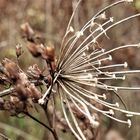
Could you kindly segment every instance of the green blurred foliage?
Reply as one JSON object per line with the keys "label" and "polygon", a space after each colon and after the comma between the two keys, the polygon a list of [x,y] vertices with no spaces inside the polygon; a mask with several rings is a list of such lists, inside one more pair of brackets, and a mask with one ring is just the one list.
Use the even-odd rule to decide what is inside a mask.
{"label": "green blurred foliage", "polygon": [[140,11],[140,0],[136,0],[135,5],[138,11]]}

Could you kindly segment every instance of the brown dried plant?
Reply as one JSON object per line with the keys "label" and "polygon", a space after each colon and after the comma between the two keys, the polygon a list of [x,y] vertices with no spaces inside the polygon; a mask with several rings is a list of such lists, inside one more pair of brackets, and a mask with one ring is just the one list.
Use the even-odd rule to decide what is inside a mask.
{"label": "brown dried plant", "polygon": [[[20,114],[25,114],[45,127],[53,134],[55,140],[59,140],[56,130],[56,126],[64,132],[71,131],[78,140],[94,140],[98,135],[98,130],[99,132],[101,114],[118,122],[126,124],[130,127],[131,123],[130,117],[134,115],[140,115],[140,113],[136,112],[128,111],[123,100],[118,93],[119,90],[140,90],[140,87],[121,87],[114,85],[109,85],[104,83],[105,80],[116,81],[125,80],[126,76],[133,73],[139,73],[140,70],[128,70],[128,66],[127,62],[120,64],[111,64],[112,58],[111,53],[121,49],[132,48],[140,48],[140,43],[125,45],[108,50],[103,49],[98,41],[101,36],[105,36],[108,40],[108,31],[118,25],[140,16],[140,13],[136,14],[115,22],[113,17],[107,17],[105,12],[109,9],[120,4],[133,2],[130,0],[120,0],[104,8],[92,17],[80,30],[74,29],[73,24],[73,19],[81,1],[79,0],[74,10],[69,22],[64,36],[62,40],[60,51],[58,57],[55,53],[55,47],[52,45],[45,45],[44,42],[38,40],[36,33],[28,23],[21,24],[21,31],[22,35],[26,40],[27,44],[26,46],[29,52],[35,57],[40,57],[45,63],[45,67],[42,71],[37,64],[31,65],[25,73],[18,64],[18,58],[22,55],[23,51],[21,45],[16,46],[17,63],[11,60],[6,58],[3,59],[0,66],[0,83],[3,89],[0,93],[0,109],[9,112],[13,116],[17,116]],[[40,106],[45,112],[49,122],[48,126],[43,122],[35,118],[30,112],[30,110],[36,110],[35,104],[39,104]],[[108,102],[108,93],[116,95],[120,102],[113,102],[115,103]],[[57,97],[59,97],[64,117],[62,116],[61,111],[57,111],[55,102]],[[115,117],[118,112],[125,114],[125,120]],[[39,86],[45,86],[47,89],[45,93],[38,89]],[[4,90],[4,86],[8,85],[10,85],[9,89]],[[115,69],[122,69],[124,70],[115,71]],[[52,105],[48,105],[50,101]]]}

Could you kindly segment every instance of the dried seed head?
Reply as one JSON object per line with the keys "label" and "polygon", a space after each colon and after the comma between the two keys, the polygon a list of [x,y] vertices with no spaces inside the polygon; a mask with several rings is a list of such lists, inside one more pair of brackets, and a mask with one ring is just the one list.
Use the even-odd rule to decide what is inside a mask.
{"label": "dried seed head", "polygon": [[43,73],[39,68],[37,64],[33,64],[35,65],[29,67],[27,71],[30,77],[40,80],[39,79],[41,80],[44,76],[43,75]]}
{"label": "dried seed head", "polygon": [[35,101],[37,102],[39,98],[40,100],[41,96],[41,92],[33,85],[35,84],[30,84],[28,88],[31,90],[31,96],[34,100]]}
{"label": "dried seed head", "polygon": [[43,47],[44,46],[33,43],[29,43],[27,46],[27,47],[31,54],[35,57],[37,57],[41,56],[41,55],[43,52]]}
{"label": "dried seed head", "polygon": [[23,85],[19,84],[15,87],[15,89],[18,94],[17,96],[21,99],[19,100],[25,101],[23,100],[28,100],[26,99],[30,97],[29,93],[25,87]]}
{"label": "dried seed head", "polygon": [[20,26],[21,30],[21,31],[25,37],[30,38],[32,38],[33,34],[34,36],[34,31],[33,30],[29,24],[30,23],[25,22],[27,23],[25,23]]}
{"label": "dried seed head", "polygon": [[54,46],[47,46],[44,50],[43,54],[42,52],[42,57],[48,61],[54,61],[55,59],[55,51]]}

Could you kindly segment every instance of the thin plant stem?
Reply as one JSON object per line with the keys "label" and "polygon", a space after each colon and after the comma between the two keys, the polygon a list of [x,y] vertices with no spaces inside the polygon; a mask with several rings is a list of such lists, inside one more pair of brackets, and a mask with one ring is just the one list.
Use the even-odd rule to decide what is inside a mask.
{"label": "thin plant stem", "polygon": [[[23,113],[29,117],[43,126],[49,130],[52,134],[54,138],[54,140],[59,140],[57,135],[56,131],[45,124],[33,116],[27,112],[25,112]],[[46,114],[46,111],[45,112]]]}

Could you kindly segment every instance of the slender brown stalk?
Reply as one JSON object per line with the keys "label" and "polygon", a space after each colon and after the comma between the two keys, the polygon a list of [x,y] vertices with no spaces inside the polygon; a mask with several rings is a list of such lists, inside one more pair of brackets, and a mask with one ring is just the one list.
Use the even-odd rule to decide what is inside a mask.
{"label": "slender brown stalk", "polygon": [[2,140],[10,140],[10,138],[9,138],[3,134],[1,133],[0,132],[0,137],[4,139]]}
{"label": "slender brown stalk", "polygon": [[48,120],[49,125],[51,128],[53,132],[52,133],[55,140],[59,140],[58,136],[54,127],[53,128],[53,123],[49,112],[47,108],[47,111],[43,106],[43,109],[45,113],[46,117]]}

